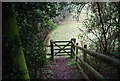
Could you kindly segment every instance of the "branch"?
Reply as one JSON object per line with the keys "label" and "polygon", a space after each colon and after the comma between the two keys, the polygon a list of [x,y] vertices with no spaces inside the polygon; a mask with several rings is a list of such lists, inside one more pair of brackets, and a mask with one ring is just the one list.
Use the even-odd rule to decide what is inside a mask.
{"label": "branch", "polygon": [[87,34],[81,29],[78,27],[79,30],[82,31],[85,36],[91,41],[96,44],[98,45],[100,44],[97,44],[98,43],[89,38]]}
{"label": "branch", "polygon": [[97,2],[98,10],[99,15],[101,24],[102,24],[102,29],[103,31],[102,32],[104,37],[105,43],[104,48],[104,52],[108,51],[107,50],[107,44],[106,33],[104,27],[104,25],[102,19],[100,7],[99,2]]}
{"label": "branch", "polygon": [[[103,45],[103,43],[100,38],[99,38],[97,34],[94,33],[96,33],[98,32],[94,30],[95,32],[92,31],[92,30],[90,31],[94,34],[92,35],[95,35],[101,44]],[[90,28],[85,22],[84,23],[87,28]]]}

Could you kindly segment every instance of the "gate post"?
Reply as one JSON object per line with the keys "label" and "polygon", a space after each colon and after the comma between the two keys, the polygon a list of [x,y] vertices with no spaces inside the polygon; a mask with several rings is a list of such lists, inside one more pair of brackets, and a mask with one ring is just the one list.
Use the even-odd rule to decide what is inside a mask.
{"label": "gate post", "polygon": [[[72,48],[75,51],[75,46],[73,45],[73,43],[75,44],[76,40],[75,38],[73,38],[71,39],[71,58],[73,58],[73,51],[72,51]],[[72,43],[72,42],[74,42]]]}
{"label": "gate post", "polygon": [[[87,59],[87,55],[84,51],[83,55],[84,53],[83,57],[84,55],[84,61],[88,60]],[[87,45],[84,45],[84,48],[87,48]]]}
{"label": "gate post", "polygon": [[53,44],[53,40],[51,38],[50,42],[51,50],[51,58],[54,59],[54,49]]}
{"label": "gate post", "polygon": [[[78,48],[76,46],[76,63],[78,59],[77,57],[78,53]],[[78,43],[75,44],[78,46]]]}

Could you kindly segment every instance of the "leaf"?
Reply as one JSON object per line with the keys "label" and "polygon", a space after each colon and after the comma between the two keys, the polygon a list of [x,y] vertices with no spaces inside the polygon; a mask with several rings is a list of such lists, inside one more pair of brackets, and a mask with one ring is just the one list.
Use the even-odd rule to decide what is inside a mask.
{"label": "leaf", "polygon": [[76,68],[77,66],[74,64],[77,62],[70,62],[66,65]]}
{"label": "leaf", "polygon": [[48,73],[49,74],[53,74],[53,71],[52,70],[48,70],[47,74]]}

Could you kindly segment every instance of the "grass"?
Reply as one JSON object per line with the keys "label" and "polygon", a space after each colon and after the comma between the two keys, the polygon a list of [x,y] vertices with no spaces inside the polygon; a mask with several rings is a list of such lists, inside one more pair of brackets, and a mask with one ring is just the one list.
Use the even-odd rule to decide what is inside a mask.
{"label": "grass", "polygon": [[77,68],[76,63],[77,62],[74,61],[70,62],[66,65],[73,67],[73,68]]}

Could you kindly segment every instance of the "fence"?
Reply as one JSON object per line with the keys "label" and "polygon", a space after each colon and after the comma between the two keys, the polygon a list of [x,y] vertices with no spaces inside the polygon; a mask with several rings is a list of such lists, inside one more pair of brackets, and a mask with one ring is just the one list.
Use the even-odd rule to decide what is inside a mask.
{"label": "fence", "polygon": [[[54,60],[54,56],[58,54],[59,53],[68,53],[66,54],[70,55],[71,58],[75,59],[77,65],[80,70],[80,71],[85,79],[89,80],[88,76],[86,74],[80,65],[84,66],[86,68],[98,79],[100,79],[104,80],[106,79],[91,66],[87,63],[87,55],[89,55],[102,61],[105,62],[111,66],[112,66],[118,70],[118,75],[120,75],[120,60],[113,58],[104,54],[103,54],[89,50],[87,49],[87,45],[84,45],[84,48],[79,46],[78,47],[78,43],[76,43],[76,39],[71,39],[71,41],[55,41],[51,40],[50,42],[51,52],[51,56]],[[84,52],[83,55],[83,59],[80,58],[78,52],[78,50],[82,50]],[[65,45],[59,45],[55,43],[64,43],[62,42],[67,42],[67,44]],[[60,47],[58,48],[60,49],[54,49],[55,46]],[[72,47],[68,49],[64,49],[68,46]],[[54,50],[59,50],[58,52],[54,52]],[[66,50],[69,50],[69,52],[66,52]],[[81,63],[78,63],[78,59],[80,62]],[[63,48],[62,48],[59,46],[63,46]],[[64,52],[61,52],[62,49]]]}
{"label": "fence", "polygon": [[[118,77],[120,74],[120,68],[119,70],[120,66],[120,60],[113,58],[104,54],[99,53],[86,49],[87,47],[87,45],[84,45],[84,48],[79,46],[78,47],[78,43],[75,43],[76,38],[75,40],[74,38],[71,42],[71,47],[72,51],[71,49],[71,54],[73,58],[76,58],[76,63],[79,59],[81,65],[82,65],[88,69],[97,79],[100,79],[105,80],[105,78],[92,67],[87,63],[87,54],[102,61],[107,63],[108,64],[112,66],[118,70]],[[89,79],[88,78],[86,74],[83,70],[79,64],[78,62],[77,64],[78,66],[81,71],[81,72],[85,79]],[[78,49],[82,50],[84,53],[83,57],[84,59],[83,61],[78,55]]]}

